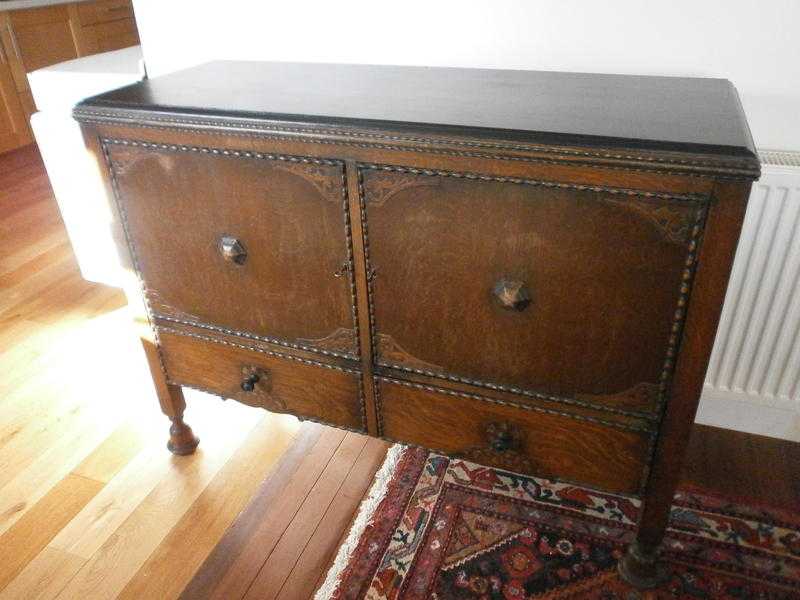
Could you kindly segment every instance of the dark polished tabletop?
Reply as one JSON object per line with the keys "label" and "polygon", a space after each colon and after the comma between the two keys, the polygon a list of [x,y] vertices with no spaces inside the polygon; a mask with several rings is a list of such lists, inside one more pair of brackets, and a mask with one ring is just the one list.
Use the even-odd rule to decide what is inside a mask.
{"label": "dark polished tabletop", "polygon": [[144,81],[83,101],[80,106],[249,117],[307,123],[377,127],[408,131],[503,138],[540,143],[632,148],[637,149],[702,153],[756,160],[755,148],[734,86],[725,79],[613,75],[534,71],[295,63],[222,61],[207,64]]}

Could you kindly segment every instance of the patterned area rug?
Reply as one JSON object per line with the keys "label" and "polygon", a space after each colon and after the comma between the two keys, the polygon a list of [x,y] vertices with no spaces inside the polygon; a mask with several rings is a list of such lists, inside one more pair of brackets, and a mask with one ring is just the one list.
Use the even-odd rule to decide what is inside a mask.
{"label": "patterned area rug", "polygon": [[800,599],[800,512],[743,504],[685,489],[676,496],[664,555],[673,573],[669,582],[657,590],[637,592],[618,577],[615,565],[632,539],[639,505],[638,501],[568,484],[522,476],[410,448],[392,447],[371,491],[316,599],[369,600],[464,599],[488,600],[549,599],[645,600],[654,599]]}

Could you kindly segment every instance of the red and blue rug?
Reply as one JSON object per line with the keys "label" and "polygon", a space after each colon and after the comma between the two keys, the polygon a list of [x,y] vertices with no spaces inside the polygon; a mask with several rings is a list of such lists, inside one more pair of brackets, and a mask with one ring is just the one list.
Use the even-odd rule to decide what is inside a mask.
{"label": "red and blue rug", "polygon": [[617,576],[616,565],[634,535],[639,501],[573,485],[514,474],[412,448],[393,447],[326,580],[317,595],[317,600],[385,600],[460,599],[493,600],[554,599],[624,600],[677,599],[800,599],[800,512],[746,504],[692,490],[681,490],[675,499],[663,554],[672,571],[671,580],[656,590],[640,592],[627,585]]}

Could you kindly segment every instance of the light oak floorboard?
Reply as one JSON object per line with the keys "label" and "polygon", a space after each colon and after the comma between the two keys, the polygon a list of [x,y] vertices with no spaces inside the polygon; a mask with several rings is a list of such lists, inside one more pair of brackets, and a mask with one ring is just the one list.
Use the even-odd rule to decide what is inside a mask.
{"label": "light oak floorboard", "polygon": [[234,455],[218,473],[129,582],[118,598],[133,600],[155,597],[176,598],[262,481],[269,473],[293,439],[299,427],[297,419],[268,414],[254,429]]}
{"label": "light oak floorboard", "polygon": [[52,591],[54,587],[62,588],[63,584],[59,587],[58,582],[66,582],[85,564],[85,559],[48,546],[43,549],[8,586],[0,590],[0,600],[42,600],[53,596]]}
{"label": "light oak floorboard", "polygon": [[0,589],[6,586],[47,544],[57,532],[77,514],[90,499],[95,496],[103,486],[102,482],[73,474],[70,474],[54,486],[21,518],[0,537]]}
{"label": "light oak floorboard", "polygon": [[273,551],[268,558],[245,596],[245,600],[269,600],[276,598],[299,558],[324,516],[331,502],[356,462],[367,441],[366,437],[353,433],[348,433],[328,464],[319,479],[309,493]]}

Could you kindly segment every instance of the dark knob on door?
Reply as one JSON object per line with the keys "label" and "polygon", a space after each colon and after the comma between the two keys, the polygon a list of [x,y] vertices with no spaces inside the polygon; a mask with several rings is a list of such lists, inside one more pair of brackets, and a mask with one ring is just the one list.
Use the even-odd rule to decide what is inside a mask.
{"label": "dark knob on door", "polygon": [[222,236],[219,241],[218,246],[219,251],[225,260],[240,265],[244,263],[247,257],[247,252],[241,241],[232,236]]}
{"label": "dark knob on door", "polygon": [[525,283],[521,281],[505,279],[502,279],[495,284],[492,293],[502,308],[519,312],[525,310],[531,301],[531,295],[529,290]]}

